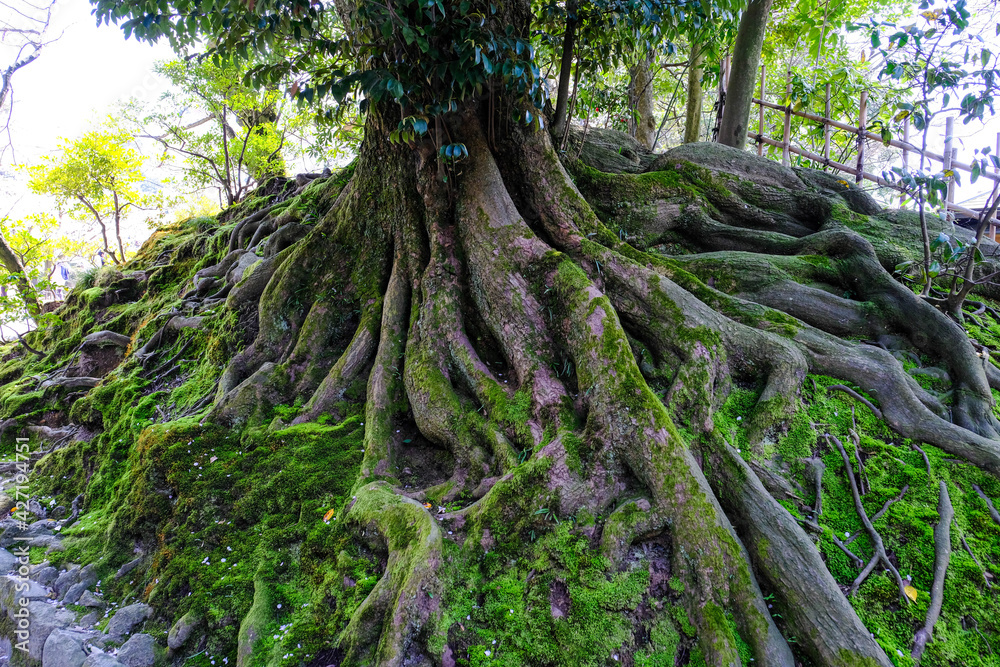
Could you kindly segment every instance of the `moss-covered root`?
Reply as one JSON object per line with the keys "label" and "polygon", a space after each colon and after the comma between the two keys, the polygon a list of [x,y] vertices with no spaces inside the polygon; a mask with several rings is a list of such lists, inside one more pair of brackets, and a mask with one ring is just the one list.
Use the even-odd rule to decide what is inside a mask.
{"label": "moss-covered root", "polygon": [[440,530],[432,516],[418,502],[396,494],[386,482],[375,482],[358,489],[348,511],[347,520],[363,540],[378,550],[388,553],[384,574],[354,614],[337,643],[346,654],[345,664],[375,664],[385,667],[399,667],[405,664],[421,664],[420,659],[428,660],[426,641],[433,634],[441,600],[441,581],[435,574],[441,563],[442,540]]}
{"label": "moss-covered root", "polygon": [[744,543],[751,546],[750,558],[766,589],[774,591],[777,607],[785,618],[790,632],[817,665],[891,667],[892,663],[859,619],[812,543],[785,509],[768,493],[747,463],[732,448],[713,436],[705,448],[706,470],[722,505]]}
{"label": "moss-covered root", "polygon": [[[587,387],[588,429],[614,449],[650,493],[652,511],[669,525],[678,572],[686,579],[689,611],[700,629],[699,643],[711,664],[726,665],[739,660],[730,644],[731,635],[719,621],[719,609],[729,606],[736,618],[740,633],[754,649],[755,658],[760,665],[795,665],[791,651],[772,622],[738,540],[686,445],[681,440],[662,405],[643,380],[624,333],[609,300],[599,292],[576,264],[565,259],[552,277],[553,286],[566,307],[567,344],[576,363],[580,386]],[[636,521],[636,527],[645,532],[663,527]],[[622,531],[625,544],[639,535]]]}

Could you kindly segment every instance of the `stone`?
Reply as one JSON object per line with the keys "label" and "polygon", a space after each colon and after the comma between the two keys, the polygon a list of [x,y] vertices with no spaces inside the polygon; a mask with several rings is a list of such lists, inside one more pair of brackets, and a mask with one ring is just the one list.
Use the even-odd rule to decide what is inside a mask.
{"label": "stone", "polygon": [[34,600],[29,602],[27,609],[29,614],[28,649],[29,657],[39,662],[42,658],[43,647],[52,631],[65,629],[75,621],[75,614],[69,610],[60,608],[43,601]]}
{"label": "stone", "polygon": [[51,632],[45,641],[42,654],[42,667],[81,667],[87,657],[81,643],[87,638],[88,634],[56,629]]}
{"label": "stone", "polygon": [[59,520],[66,516],[67,512],[65,506],[59,505],[54,508],[50,514],[49,517],[55,520]]}
{"label": "stone", "polygon": [[[4,521],[4,531],[0,538],[0,547],[7,548],[18,542],[24,542],[36,538],[45,536],[48,537],[52,536],[52,529],[55,525],[55,521],[44,520],[40,520],[30,524],[23,528],[15,521],[8,522]],[[14,538],[27,538],[25,539],[16,539]]]}
{"label": "stone", "polygon": [[202,619],[199,615],[192,611],[189,611],[175,622],[168,633],[167,642],[169,649],[176,650],[185,644],[201,623]]}
{"label": "stone", "polygon": [[78,582],[69,587],[62,599],[65,604],[77,604],[83,592],[94,585],[97,581],[96,567],[91,563],[81,569]]}
{"label": "stone", "polygon": [[14,570],[18,564],[18,558],[5,549],[0,549],[0,575]]}
{"label": "stone", "polygon": [[117,660],[115,656],[101,652],[96,652],[88,656],[84,662],[82,667],[126,667]]}
{"label": "stone", "polygon": [[24,599],[28,601],[47,600],[50,595],[50,590],[34,581],[13,575],[2,575],[0,579],[0,612],[5,612],[13,622],[21,608],[20,600]]}
{"label": "stone", "polygon": [[158,648],[153,637],[148,634],[135,634],[118,649],[117,660],[127,667],[153,667],[157,661]]}
{"label": "stone", "polygon": [[78,623],[81,627],[88,628],[92,628],[103,618],[103,614],[99,611],[94,610],[88,613],[79,619]]}
{"label": "stone", "polygon": [[16,501],[7,494],[0,494],[0,516],[4,516],[9,515],[11,510],[16,506]]}
{"label": "stone", "polygon": [[37,570],[30,575],[31,578],[43,586],[50,587],[52,586],[58,577],[59,573],[58,569],[52,566],[45,566]]}
{"label": "stone", "polygon": [[107,627],[107,633],[110,638],[115,639],[119,639],[131,633],[134,628],[142,623],[152,615],[152,608],[148,605],[141,603],[134,603],[118,610],[109,623]]}
{"label": "stone", "polygon": [[106,607],[106,603],[98,596],[89,590],[86,590],[80,597],[78,603],[80,605],[91,608],[100,608],[102,609]]}
{"label": "stone", "polygon": [[57,597],[63,594],[74,584],[78,583],[80,580],[81,567],[75,566],[62,572],[56,580],[52,587],[56,593]]}
{"label": "stone", "polygon": [[115,576],[116,579],[119,579],[123,577],[132,570],[139,565],[142,559],[138,557],[120,567]]}

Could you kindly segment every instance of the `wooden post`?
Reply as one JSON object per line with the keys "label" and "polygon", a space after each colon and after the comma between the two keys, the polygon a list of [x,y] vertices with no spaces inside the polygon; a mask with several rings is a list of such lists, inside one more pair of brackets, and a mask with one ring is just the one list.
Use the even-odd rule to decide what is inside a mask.
{"label": "wooden post", "polygon": [[954,117],[947,117],[946,120],[942,169],[948,182],[948,186],[945,205],[945,216],[947,221],[951,219],[948,205],[954,202],[954,181],[953,174],[949,174],[952,170],[952,164],[954,160],[953,138],[954,126]]}
{"label": "wooden post", "polygon": [[[955,198],[956,180],[953,176],[949,181],[948,187],[947,200],[950,203],[955,203]],[[958,161],[957,158],[958,148],[952,148],[951,153],[951,164],[953,165]]]}
{"label": "wooden post", "polygon": [[[824,134],[823,156],[828,164],[830,157],[830,145],[831,127],[828,123],[824,122],[823,134]],[[824,117],[827,119],[831,118],[831,84],[827,83],[825,87],[825,112]],[[825,164],[824,169],[825,171],[826,165]]]}
{"label": "wooden post", "polygon": [[[759,98],[763,103],[765,96],[766,65],[761,64],[761,68]],[[763,137],[764,121],[764,107],[762,103],[759,107],[758,132],[759,137]],[[762,156],[764,143],[758,139],[758,144],[757,148],[758,156]]]}
{"label": "wooden post", "polygon": [[[904,144],[908,145],[910,138],[910,120],[908,115],[903,122],[903,138]],[[908,173],[909,163],[909,150],[904,147],[902,154],[903,171]],[[903,192],[900,196],[900,207],[903,206],[907,195]]]}
{"label": "wooden post", "polygon": [[790,150],[789,152],[790,140],[791,112],[792,111],[790,98],[792,92],[791,75],[792,73],[790,69],[787,73],[786,86],[785,112],[782,147],[782,164],[787,167],[790,166]]}
{"label": "wooden post", "polygon": [[[990,236],[993,241],[996,242],[996,235],[997,225],[991,221],[990,224]],[[996,152],[993,154],[996,156],[1000,156],[1000,132],[998,132],[996,136]],[[996,170],[997,175],[1000,176],[1000,166]]]}
{"label": "wooden post", "polygon": [[857,144],[857,154],[858,152],[856,183],[861,183],[863,179],[864,165],[864,157],[867,112],[866,107],[868,94],[866,90],[861,93],[859,108],[859,124]]}

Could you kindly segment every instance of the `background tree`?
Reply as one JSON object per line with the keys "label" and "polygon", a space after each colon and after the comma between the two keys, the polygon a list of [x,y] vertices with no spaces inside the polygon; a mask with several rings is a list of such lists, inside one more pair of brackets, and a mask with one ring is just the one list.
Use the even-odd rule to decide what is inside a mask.
{"label": "background tree", "polygon": [[[76,140],[63,142],[59,156],[43,158],[46,164],[30,167],[29,187],[37,194],[49,195],[75,219],[96,222],[100,229],[103,249],[117,265],[127,258],[121,232],[122,221],[130,213],[147,212],[150,219],[160,216],[161,194],[144,192],[145,182],[141,169],[145,159],[132,145],[133,139],[127,131],[113,128],[88,132]],[[114,235],[113,241],[109,241],[109,228]]]}
{"label": "background tree", "polygon": [[268,178],[285,174],[285,154],[293,158],[303,149],[297,140],[304,137],[315,112],[301,109],[273,86],[259,90],[242,84],[243,70],[230,61],[215,62],[207,59],[161,63],[155,70],[168,79],[173,87],[145,109],[133,101],[125,110],[125,123],[141,138],[154,140],[167,152],[183,158],[183,173],[188,184],[196,188],[211,187],[218,189],[220,205],[229,206],[240,201],[249,191]]}

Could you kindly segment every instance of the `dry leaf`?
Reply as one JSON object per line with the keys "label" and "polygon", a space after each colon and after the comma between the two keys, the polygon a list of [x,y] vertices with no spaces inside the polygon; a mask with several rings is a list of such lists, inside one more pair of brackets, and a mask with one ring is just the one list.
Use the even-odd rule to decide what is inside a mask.
{"label": "dry leaf", "polygon": [[915,602],[918,594],[918,590],[914,587],[909,585],[904,587],[904,591],[907,597],[908,597]]}
{"label": "dry leaf", "polygon": [[335,509],[330,509],[324,516],[323,520],[328,523],[333,517],[335,512]]}

